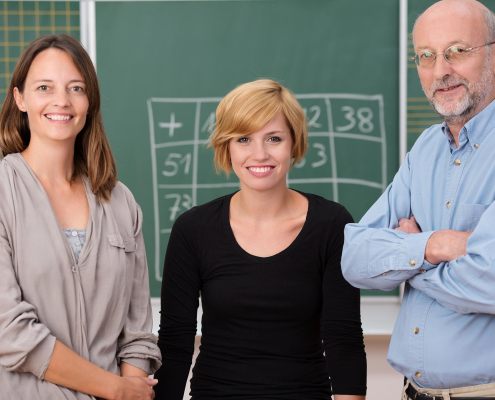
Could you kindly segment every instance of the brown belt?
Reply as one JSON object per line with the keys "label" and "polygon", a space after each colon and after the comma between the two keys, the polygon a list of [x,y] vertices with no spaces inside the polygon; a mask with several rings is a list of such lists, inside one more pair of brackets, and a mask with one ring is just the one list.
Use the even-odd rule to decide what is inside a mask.
{"label": "brown belt", "polygon": [[[444,400],[444,397],[440,396],[431,396],[427,393],[420,393],[411,385],[409,385],[406,390],[406,393],[410,399],[415,400]],[[451,400],[495,400],[495,397],[451,397]]]}

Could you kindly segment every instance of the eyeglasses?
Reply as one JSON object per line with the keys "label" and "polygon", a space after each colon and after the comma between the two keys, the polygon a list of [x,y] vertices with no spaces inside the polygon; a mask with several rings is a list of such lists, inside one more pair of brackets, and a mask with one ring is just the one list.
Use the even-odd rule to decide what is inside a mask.
{"label": "eyeglasses", "polygon": [[471,50],[494,44],[495,42],[491,42],[486,44],[479,46],[467,48],[460,46],[455,45],[448,48],[443,53],[439,53],[435,54],[431,52],[425,52],[416,54],[416,55],[410,59],[414,60],[417,65],[422,68],[430,68],[434,66],[436,59],[438,55],[443,55],[445,60],[450,63],[457,63],[462,61],[467,58],[468,55]]}

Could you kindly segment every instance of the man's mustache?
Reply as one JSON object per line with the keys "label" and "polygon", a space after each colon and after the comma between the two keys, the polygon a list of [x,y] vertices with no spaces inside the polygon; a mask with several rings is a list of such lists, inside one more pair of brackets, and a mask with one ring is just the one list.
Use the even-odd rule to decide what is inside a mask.
{"label": "man's mustache", "polygon": [[469,83],[466,79],[453,77],[449,77],[439,80],[435,81],[430,88],[430,97],[433,97],[436,92],[440,89],[450,87],[456,86],[463,85],[468,89],[469,89]]}

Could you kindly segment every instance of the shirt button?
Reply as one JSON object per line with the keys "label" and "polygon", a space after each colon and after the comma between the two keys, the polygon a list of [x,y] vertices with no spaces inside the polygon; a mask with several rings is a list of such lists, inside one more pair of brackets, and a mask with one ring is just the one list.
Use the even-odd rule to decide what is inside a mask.
{"label": "shirt button", "polygon": [[416,372],[415,375],[417,378],[421,378],[422,374],[420,372]]}
{"label": "shirt button", "polygon": [[76,231],[72,231],[72,236],[75,237],[78,235]]}
{"label": "shirt button", "polygon": [[414,267],[416,265],[415,260],[410,260],[409,264],[410,264],[411,267]]}
{"label": "shirt button", "polygon": [[424,273],[426,273],[426,270],[424,269],[420,269],[420,271],[419,272],[423,274]]}
{"label": "shirt button", "polygon": [[419,328],[415,327],[413,331],[415,333],[413,334],[418,334],[419,332]]}
{"label": "shirt button", "polygon": [[450,201],[446,203],[446,207],[449,208],[451,207],[451,202]]}
{"label": "shirt button", "polygon": [[456,159],[454,162],[455,165],[457,166],[461,165],[461,160],[460,159]]}
{"label": "shirt button", "polygon": [[474,148],[477,149],[479,148],[479,144],[475,143],[477,144],[474,144]]}
{"label": "shirt button", "polygon": [[75,273],[77,271],[76,266],[72,266],[72,272]]}

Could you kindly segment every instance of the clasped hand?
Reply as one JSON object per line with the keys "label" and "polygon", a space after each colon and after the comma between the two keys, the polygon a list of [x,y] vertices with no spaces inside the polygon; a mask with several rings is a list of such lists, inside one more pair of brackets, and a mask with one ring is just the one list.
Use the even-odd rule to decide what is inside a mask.
{"label": "clasped hand", "polygon": [[155,393],[152,387],[159,382],[155,379],[150,379],[146,377],[139,377],[135,376],[133,377],[122,377],[121,384],[118,389],[114,398],[117,400],[147,400],[154,399]]}
{"label": "clasped hand", "polygon": [[[431,235],[426,245],[424,258],[431,264],[436,265],[442,262],[449,262],[467,254],[466,248],[468,239],[472,233],[471,231],[467,232],[451,230],[440,230]],[[410,234],[422,233],[421,229],[414,216],[413,215],[410,219],[406,218],[399,219],[399,227],[394,229]]]}

